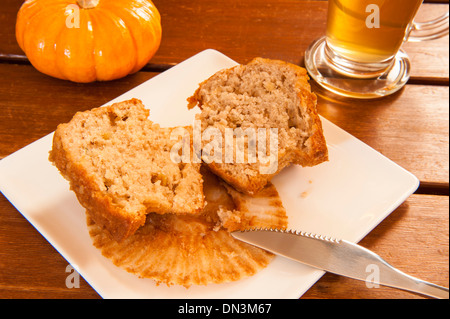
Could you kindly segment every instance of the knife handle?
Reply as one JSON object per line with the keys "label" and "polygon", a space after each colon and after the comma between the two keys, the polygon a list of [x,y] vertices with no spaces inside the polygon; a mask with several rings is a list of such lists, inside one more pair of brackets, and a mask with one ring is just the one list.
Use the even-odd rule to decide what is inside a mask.
{"label": "knife handle", "polygon": [[449,289],[444,287],[433,284],[416,278],[406,274],[390,265],[378,255],[363,247],[344,240],[342,240],[346,245],[353,246],[353,249],[360,250],[359,257],[375,265],[379,268],[380,280],[372,282],[378,284],[388,286],[405,290],[441,299],[449,299]]}
{"label": "knife handle", "polygon": [[413,288],[418,290],[410,290],[420,293],[436,298],[443,299],[449,299],[449,289],[444,287],[439,286],[431,283],[419,280],[418,281]]}

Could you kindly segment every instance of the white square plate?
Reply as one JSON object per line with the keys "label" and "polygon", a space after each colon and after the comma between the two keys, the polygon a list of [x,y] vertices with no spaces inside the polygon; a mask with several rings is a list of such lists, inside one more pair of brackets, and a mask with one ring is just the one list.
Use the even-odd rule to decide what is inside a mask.
{"label": "white square plate", "polygon": [[[68,183],[48,160],[53,134],[50,134],[0,161],[0,190],[21,213],[62,255],[103,298],[299,298],[325,273],[281,257],[276,257],[269,266],[254,276],[237,282],[204,286],[194,286],[188,289],[176,286],[155,285],[152,280],[139,278],[115,266],[93,246],[86,227],[84,210],[70,190]],[[279,192],[289,217],[289,228],[331,236],[355,242],[359,241],[417,189],[419,182],[416,177],[335,125],[322,118],[325,137],[329,148],[329,161],[312,168],[293,166],[286,169],[273,180]],[[197,110],[188,110],[186,100],[195,90],[200,82],[221,69],[237,65],[235,61],[214,50],[206,50],[149,80],[112,101],[120,101],[131,98],[139,98],[150,110],[150,119],[162,126],[191,125]]]}

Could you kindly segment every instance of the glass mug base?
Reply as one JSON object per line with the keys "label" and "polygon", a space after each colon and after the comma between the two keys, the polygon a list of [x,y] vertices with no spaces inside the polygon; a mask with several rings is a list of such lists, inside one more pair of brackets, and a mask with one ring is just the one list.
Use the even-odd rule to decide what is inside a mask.
{"label": "glass mug base", "polygon": [[336,94],[343,96],[362,99],[377,98],[389,95],[397,91],[403,87],[409,79],[410,73],[410,62],[406,53],[401,50],[399,50],[389,67],[374,76],[361,76],[361,70],[357,70],[353,75],[350,67],[340,70],[338,66],[330,61],[326,51],[326,37],[322,37],[311,44],[305,53],[305,65],[311,77],[320,85],[326,89]]}

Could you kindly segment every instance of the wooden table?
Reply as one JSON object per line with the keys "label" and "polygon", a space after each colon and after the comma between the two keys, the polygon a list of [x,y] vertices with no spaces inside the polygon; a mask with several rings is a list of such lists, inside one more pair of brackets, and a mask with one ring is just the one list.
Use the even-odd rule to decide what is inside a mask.
{"label": "wooden table", "polygon": [[[99,106],[189,57],[207,48],[217,49],[240,63],[245,63],[257,56],[280,59],[303,65],[304,51],[313,40],[324,34],[326,23],[327,1],[269,0],[238,1],[200,0],[195,1],[175,0],[154,0],[162,16],[163,38],[159,51],[142,71],[119,80],[105,83],[77,84],[48,77],[35,70],[17,45],[14,33],[16,15],[22,0],[3,0],[0,16],[0,159],[53,131],[59,123],[69,121],[75,112]],[[369,101],[359,101],[334,97],[312,84],[319,97],[318,109],[320,114],[416,175],[422,181],[419,189],[359,243],[380,254],[403,271],[416,277],[449,287],[449,41],[448,37],[425,43],[409,43],[404,46],[413,63],[412,76],[405,88],[390,97]],[[98,294],[83,280],[78,288],[67,289],[65,282],[67,262],[0,193],[0,298],[99,298]],[[390,288],[367,289],[364,283],[326,273],[302,298],[423,298],[417,295]],[[421,7],[420,16],[426,17],[449,9],[447,4],[429,3]]]}

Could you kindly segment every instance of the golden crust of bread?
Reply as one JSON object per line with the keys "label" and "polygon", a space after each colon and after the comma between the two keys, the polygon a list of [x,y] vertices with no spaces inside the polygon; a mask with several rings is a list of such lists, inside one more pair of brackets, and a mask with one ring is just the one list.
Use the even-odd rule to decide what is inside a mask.
{"label": "golden crust of bread", "polygon": [[77,113],[69,123],[59,125],[54,134],[52,148],[49,158],[69,182],[81,205],[92,212],[91,217],[98,224],[106,228],[116,240],[120,241],[131,235],[145,223],[146,215],[151,212],[164,213],[195,214],[202,210],[204,202],[200,164],[190,163],[175,163],[170,159],[170,148],[178,141],[170,139],[171,128],[162,128],[148,120],[149,112],[137,98],[111,105]]}
{"label": "golden crust of bread", "polygon": [[[196,118],[202,120],[202,130],[212,126],[220,128],[237,126],[258,127],[277,127],[279,132],[278,169],[270,174],[262,174],[258,172],[258,165],[249,163],[217,163],[213,162],[208,164],[211,170],[240,191],[249,194],[255,194],[263,188],[272,177],[291,164],[298,164],[304,166],[313,166],[328,160],[328,152],[322,128],[322,124],[317,112],[317,96],[311,92],[307,71],[303,68],[283,61],[260,58],[256,58],[246,65],[240,65],[220,71],[201,83],[196,91],[188,100],[188,108],[194,108],[197,104],[202,111]],[[269,105],[274,111],[258,108],[265,103],[253,104],[251,99],[257,99],[261,87],[267,91],[267,97],[280,88],[284,92],[290,92],[291,96],[287,99],[296,105],[283,111],[283,105],[277,105],[276,98],[270,101]],[[284,71],[274,77],[276,83],[266,81],[271,73],[266,73],[268,69]],[[255,68],[262,65],[260,75],[257,70],[245,78],[245,68]],[[232,118],[232,111],[236,111],[242,105],[246,106],[239,109],[241,118],[236,121]],[[239,100],[236,104],[232,99],[226,100],[236,88],[236,96]],[[271,118],[275,118],[282,113],[287,116],[275,122]],[[269,113],[268,117],[262,114],[258,119],[255,115],[264,112]],[[292,80],[290,83],[284,80],[287,73]],[[302,139],[295,140],[295,135],[302,135]],[[238,80],[233,82],[233,77],[236,73]],[[297,130],[293,134],[289,131]]]}

